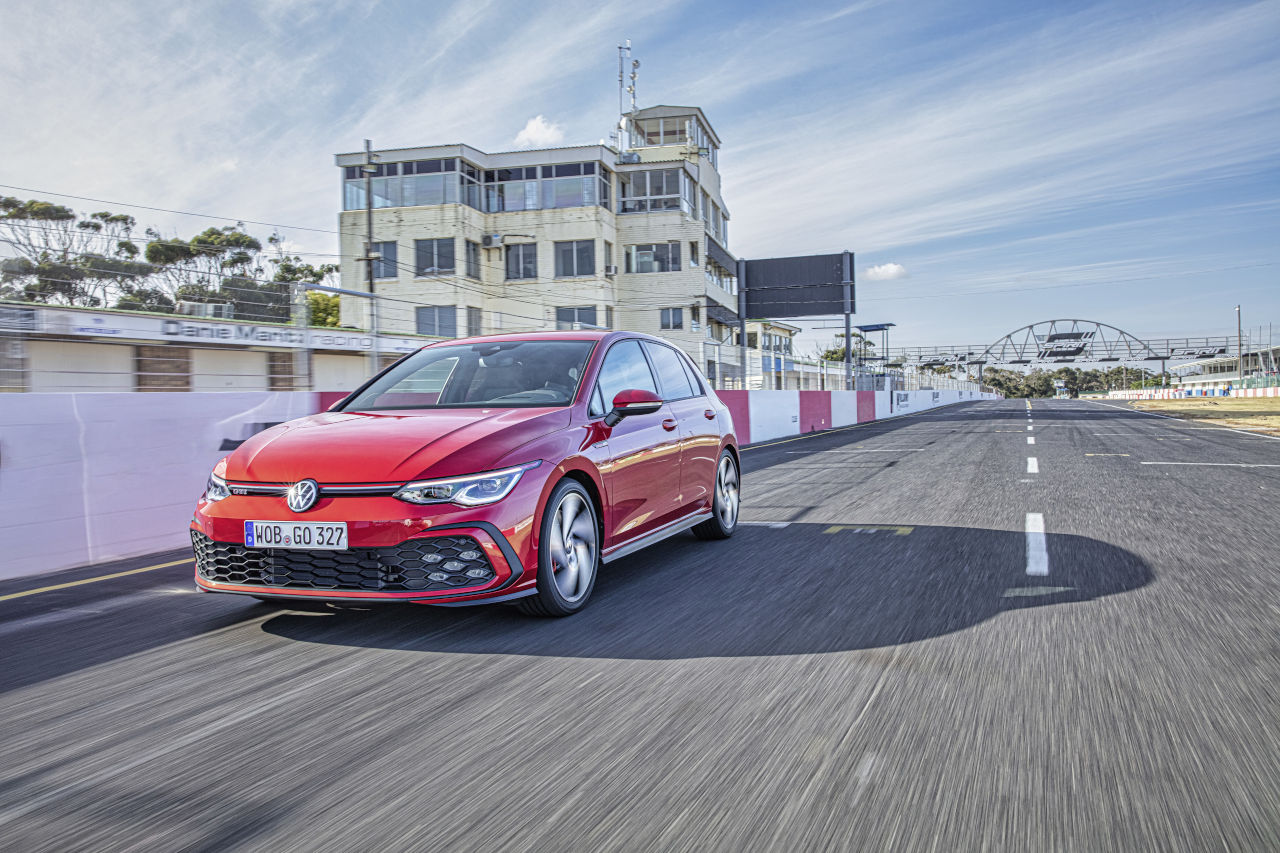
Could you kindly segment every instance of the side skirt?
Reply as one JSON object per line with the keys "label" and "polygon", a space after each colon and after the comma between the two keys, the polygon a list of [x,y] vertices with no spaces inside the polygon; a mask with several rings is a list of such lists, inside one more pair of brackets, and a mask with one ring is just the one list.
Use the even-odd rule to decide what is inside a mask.
{"label": "side skirt", "polygon": [[633,553],[691,528],[712,517],[712,512],[708,510],[697,512],[682,519],[678,519],[659,529],[618,547],[615,551],[603,555],[602,562],[607,563]]}

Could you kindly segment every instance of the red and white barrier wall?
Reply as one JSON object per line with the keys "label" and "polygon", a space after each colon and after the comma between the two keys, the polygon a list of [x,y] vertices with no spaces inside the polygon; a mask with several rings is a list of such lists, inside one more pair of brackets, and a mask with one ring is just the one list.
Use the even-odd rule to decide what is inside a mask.
{"label": "red and white barrier wall", "polygon": [[[214,463],[253,434],[269,426],[327,408],[346,392],[151,393],[43,393],[2,395],[0,409],[0,579],[30,575],[184,547],[188,544],[187,523]],[[731,391],[720,394],[732,411],[740,443],[753,443],[919,411],[967,399],[993,399],[995,395],[944,391],[889,392]]]}
{"label": "red and white barrier wall", "polygon": [[745,445],[774,439],[919,412],[964,401],[998,399],[999,394],[952,390],[930,391],[721,391],[717,394],[731,410],[738,440]]}

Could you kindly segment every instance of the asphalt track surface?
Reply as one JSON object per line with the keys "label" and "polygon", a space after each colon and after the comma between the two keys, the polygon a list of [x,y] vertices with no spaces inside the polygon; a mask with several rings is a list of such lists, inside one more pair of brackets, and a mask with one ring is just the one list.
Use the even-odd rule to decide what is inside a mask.
{"label": "asphalt track surface", "polygon": [[[410,607],[328,615],[284,612],[238,597],[194,593],[187,564],[14,598],[24,591],[183,558],[179,553],[0,585],[0,836],[7,851],[80,850],[1086,850],[1274,850],[1280,848],[1280,605],[1277,589],[1280,441],[1083,401],[1005,401],[964,404],[916,416],[746,450],[743,525],[729,542],[703,543],[684,535],[605,568],[589,609],[568,620],[532,620],[505,606],[464,609]],[[1046,534],[1028,533],[1027,515],[1039,513]]]}

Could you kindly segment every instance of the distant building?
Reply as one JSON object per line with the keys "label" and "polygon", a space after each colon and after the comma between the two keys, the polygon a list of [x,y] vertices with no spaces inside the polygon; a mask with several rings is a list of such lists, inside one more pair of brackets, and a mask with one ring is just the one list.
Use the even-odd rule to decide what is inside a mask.
{"label": "distant building", "polygon": [[[375,252],[382,257],[374,264],[379,329],[390,334],[458,336],[560,328],[623,328],[660,335],[678,345],[713,374],[722,341],[731,350],[738,306],[735,257],[728,251],[728,215],[718,170],[720,139],[699,107],[655,106],[626,115],[623,149],[598,144],[489,154],[463,143],[376,151],[372,185]],[[364,152],[336,155],[342,178],[341,275],[343,288],[367,291],[364,251],[365,231]],[[368,328],[368,299],[342,297],[342,324]]]}

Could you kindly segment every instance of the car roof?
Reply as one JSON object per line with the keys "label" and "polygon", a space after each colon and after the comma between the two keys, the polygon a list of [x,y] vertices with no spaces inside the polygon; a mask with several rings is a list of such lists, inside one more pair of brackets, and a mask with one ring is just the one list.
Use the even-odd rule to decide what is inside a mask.
{"label": "car roof", "polygon": [[528,332],[468,337],[439,341],[426,345],[430,347],[445,345],[470,344],[480,343],[559,340],[568,341],[610,341],[623,338],[637,338],[658,341],[662,340],[654,336],[636,332],[605,330],[585,330],[573,331],[565,330],[563,331]]}

